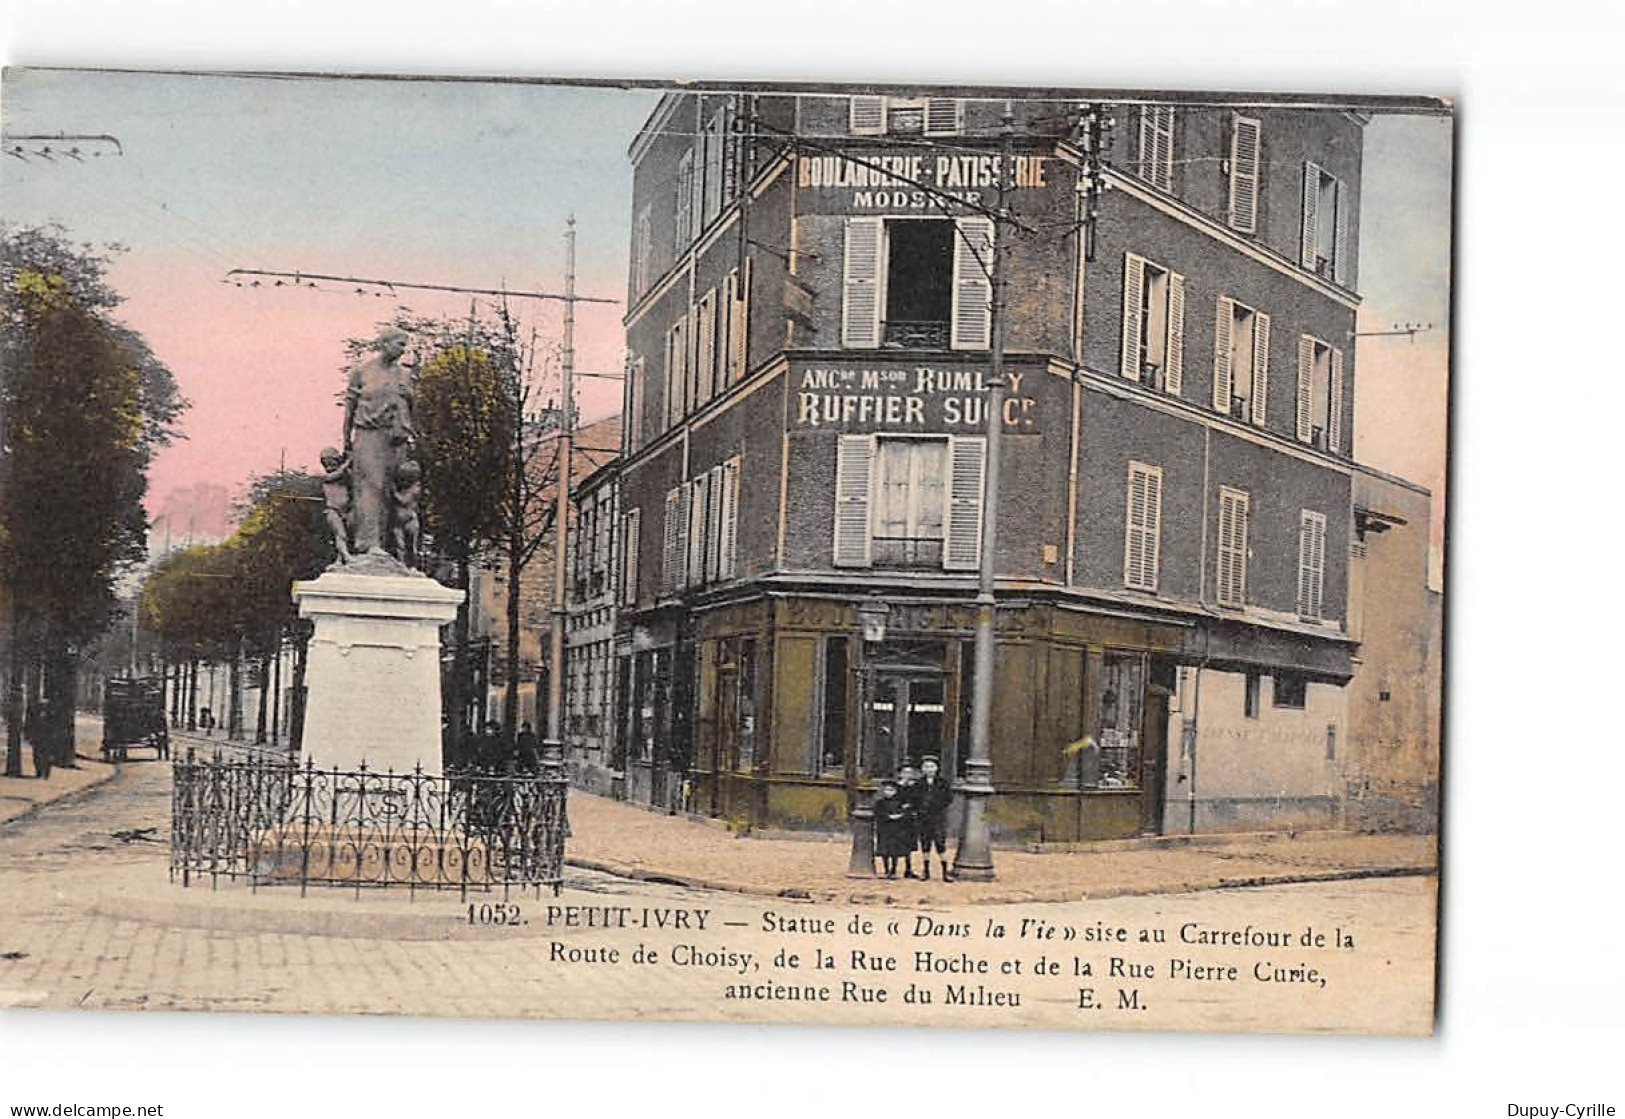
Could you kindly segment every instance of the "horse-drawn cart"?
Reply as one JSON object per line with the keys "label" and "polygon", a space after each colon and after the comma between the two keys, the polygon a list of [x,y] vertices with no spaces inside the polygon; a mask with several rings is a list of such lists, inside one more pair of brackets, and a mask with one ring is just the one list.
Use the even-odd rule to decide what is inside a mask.
{"label": "horse-drawn cart", "polygon": [[165,715],[162,679],[133,678],[108,680],[105,685],[101,755],[108,761],[125,761],[131,748],[147,747],[154,750],[158,759],[167,759],[170,753],[168,724]]}

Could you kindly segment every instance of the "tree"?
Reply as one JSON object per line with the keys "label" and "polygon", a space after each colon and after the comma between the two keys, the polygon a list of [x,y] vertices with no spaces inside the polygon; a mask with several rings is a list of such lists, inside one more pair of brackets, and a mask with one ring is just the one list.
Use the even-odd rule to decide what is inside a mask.
{"label": "tree", "polygon": [[107,257],[92,246],[71,244],[60,227],[0,227],[0,513],[0,584],[10,608],[10,639],[6,648],[7,774],[20,774],[25,676],[40,674],[43,711],[30,710],[26,722],[37,729],[36,764],[45,773],[51,764],[73,764],[72,722],[77,665],[88,646],[115,618],[114,580],[145,554],[145,472],[154,452],[175,437],[175,425],[186,406],[171,375],[135,332],[110,317],[120,299],[106,282]]}

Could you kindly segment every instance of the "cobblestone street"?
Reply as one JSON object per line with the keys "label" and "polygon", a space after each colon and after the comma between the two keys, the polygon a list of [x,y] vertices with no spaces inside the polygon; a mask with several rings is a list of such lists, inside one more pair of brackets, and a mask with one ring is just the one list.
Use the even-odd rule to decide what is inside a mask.
{"label": "cobblestone street", "polygon": [[[328,889],[301,900],[291,889],[179,888],[167,876],[168,765],[142,762],[124,765],[109,783],[0,828],[0,904],[8,915],[0,941],[0,1001],[9,1006],[238,1010],[346,1014],[407,1013],[452,1016],[618,1016],[689,1020],[720,1017],[807,1022],[884,1021],[1157,1028],[1175,1021],[1196,1028],[1384,1029],[1425,1032],[1431,1019],[1435,879],[1404,877],[1049,904],[959,907],[859,907],[783,901],[629,880],[598,872],[571,870],[563,896],[519,899],[527,924],[512,929],[470,926],[467,905],[453,894],[385,895]],[[907,932],[923,913],[933,922],[1031,917],[1083,927],[1092,923],[1316,926],[1357,931],[1359,950],[1323,959],[1320,968],[1337,999],[1301,985],[1247,984],[1234,990],[1149,988],[1144,1013],[1092,1015],[1078,1009],[1077,982],[1026,978],[1005,984],[1025,996],[1016,1010],[963,1006],[866,1006],[723,1000],[726,986],[742,977],[729,966],[633,967],[626,960],[639,942],[670,954],[749,953],[757,962],[745,979],[802,982],[807,975],[763,966],[782,947],[810,956],[815,943],[842,960],[828,978],[846,979],[847,923],[855,916],[905,918],[904,941],[891,947],[905,962],[917,947],[959,950],[959,942],[909,942]],[[704,929],[606,929],[565,922],[566,905],[579,914],[615,910],[705,913]],[[765,913],[836,922],[832,936],[788,936],[763,930]],[[1225,952],[1173,944],[1151,955],[1214,959]],[[607,948],[621,953],[614,967],[596,963]]]}

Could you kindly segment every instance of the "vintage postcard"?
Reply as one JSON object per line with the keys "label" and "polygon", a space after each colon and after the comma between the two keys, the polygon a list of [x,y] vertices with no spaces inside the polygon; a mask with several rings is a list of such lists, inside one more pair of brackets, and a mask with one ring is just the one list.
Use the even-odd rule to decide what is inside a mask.
{"label": "vintage postcard", "polygon": [[1118,89],[681,84],[11,69],[4,81],[3,363],[0,391],[0,749],[0,1005],[38,1007],[1041,1028],[1430,1034],[1435,1004],[1453,120],[1445,100]]}

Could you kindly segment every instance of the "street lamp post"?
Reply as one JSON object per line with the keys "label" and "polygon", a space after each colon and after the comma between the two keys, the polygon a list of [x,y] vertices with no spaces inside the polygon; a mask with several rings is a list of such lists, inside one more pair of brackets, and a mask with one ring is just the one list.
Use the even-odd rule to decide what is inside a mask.
{"label": "street lamp post", "polygon": [[[850,818],[852,841],[847,878],[873,878],[875,854],[874,812],[857,783],[862,780],[860,771],[848,770],[853,773]],[[870,699],[867,691],[870,674],[868,668],[869,648],[884,641],[890,608],[884,600],[872,599],[860,603],[857,608],[863,645],[862,662],[864,666],[858,673],[860,684],[859,698],[861,711],[866,711]],[[860,720],[859,739],[864,736],[867,718],[867,714]]]}
{"label": "street lamp post", "polygon": [[995,877],[986,808],[993,791],[990,730],[994,680],[996,539],[1000,466],[1006,384],[1004,364],[1006,285],[1006,231],[1013,151],[1014,124],[1012,103],[1005,101],[999,164],[998,204],[992,234],[990,333],[991,384],[988,398],[982,528],[976,613],[970,742],[964,777],[958,787],[964,803],[963,829],[953,865],[956,878],[985,882]]}
{"label": "street lamp post", "polygon": [[[565,303],[561,363],[561,417],[556,478],[555,545],[554,578],[550,632],[547,723],[540,758],[542,773],[549,779],[559,779],[564,769],[564,736],[565,632],[567,621],[567,583],[570,494],[575,417],[573,381],[576,244],[575,220],[572,214],[567,223],[566,250]],[[514,686],[514,667],[510,666],[510,687]]]}

